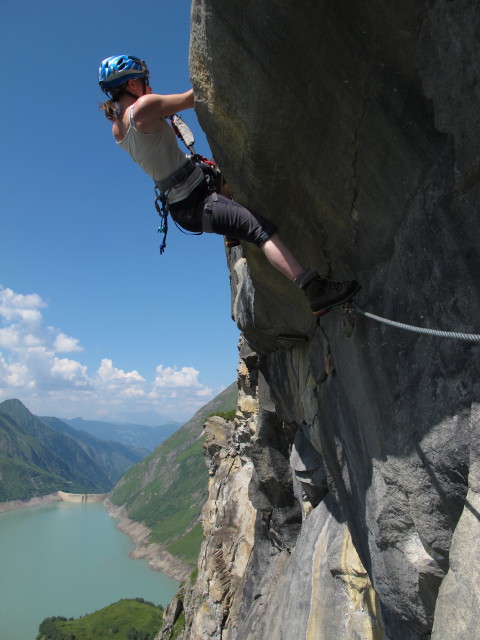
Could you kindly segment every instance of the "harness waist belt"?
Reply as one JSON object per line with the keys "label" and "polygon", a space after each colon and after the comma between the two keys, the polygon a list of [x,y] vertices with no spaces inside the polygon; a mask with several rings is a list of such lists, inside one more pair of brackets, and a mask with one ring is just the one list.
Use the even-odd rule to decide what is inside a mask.
{"label": "harness waist belt", "polygon": [[169,189],[178,187],[182,183],[188,178],[197,166],[194,162],[190,156],[184,165],[175,172],[166,178],[162,180],[155,181],[156,187],[163,193]]}

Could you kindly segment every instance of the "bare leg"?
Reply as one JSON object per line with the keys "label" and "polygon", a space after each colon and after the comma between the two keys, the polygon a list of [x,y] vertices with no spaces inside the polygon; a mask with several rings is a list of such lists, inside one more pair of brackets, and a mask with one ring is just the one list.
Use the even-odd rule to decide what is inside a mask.
{"label": "bare leg", "polygon": [[260,247],[271,264],[284,275],[291,280],[295,280],[295,284],[304,291],[307,296],[312,313],[317,317],[325,314],[332,308],[350,300],[360,289],[360,285],[355,281],[337,282],[326,278],[311,269],[306,269],[283,243],[277,232]]}
{"label": "bare leg", "polygon": [[261,248],[269,262],[279,271],[284,275],[291,280],[293,280],[305,271],[305,267],[301,264],[289,249],[285,245],[277,232],[267,240],[261,247]]}

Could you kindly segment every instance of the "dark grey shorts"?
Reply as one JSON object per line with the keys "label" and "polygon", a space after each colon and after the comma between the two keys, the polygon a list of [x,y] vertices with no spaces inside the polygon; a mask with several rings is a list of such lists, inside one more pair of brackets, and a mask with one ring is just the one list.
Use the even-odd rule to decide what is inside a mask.
{"label": "dark grey shorts", "polygon": [[183,202],[171,204],[169,208],[173,220],[184,229],[193,232],[211,232],[252,243],[258,246],[262,245],[278,231],[277,227],[265,217],[219,194],[211,194],[204,184],[200,184]]}

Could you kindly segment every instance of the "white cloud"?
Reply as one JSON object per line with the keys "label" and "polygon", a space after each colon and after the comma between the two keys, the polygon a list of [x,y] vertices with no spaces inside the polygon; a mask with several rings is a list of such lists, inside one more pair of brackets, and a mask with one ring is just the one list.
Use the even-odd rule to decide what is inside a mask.
{"label": "white cloud", "polygon": [[102,360],[95,379],[98,390],[108,394],[116,393],[116,403],[120,399],[128,399],[141,398],[146,395],[146,391],[147,381],[136,371],[126,372],[113,366],[112,360],[105,358]]}
{"label": "white cloud", "polygon": [[30,326],[37,326],[41,323],[42,316],[39,309],[45,307],[46,303],[36,294],[27,294],[29,295],[18,294],[7,288],[0,287],[0,315],[6,319],[12,321],[16,320]]}
{"label": "white cloud", "polygon": [[107,419],[114,409],[117,416],[123,411],[129,413],[155,410],[162,414],[181,420],[189,418],[214,395],[214,391],[201,383],[199,371],[191,366],[175,367],[158,364],[153,379],[148,380],[136,370],[128,371],[115,367],[111,359],[106,357],[102,359],[98,368],[93,374],[89,374],[87,367],[77,360],[57,355],[83,352],[80,340],[52,327],[44,327],[41,309],[47,306],[38,294],[23,295],[0,286],[0,339],[0,400],[11,397],[19,398],[33,413],[72,417],[96,418]]}
{"label": "white cloud", "polygon": [[0,348],[6,348],[8,349],[17,347],[19,344],[19,339],[18,332],[12,327],[7,327],[0,330]]}
{"label": "white cloud", "polygon": [[24,387],[31,388],[32,384],[28,376],[28,369],[25,365],[18,363],[14,363],[10,365],[6,365],[5,361],[2,359],[2,364],[4,364],[2,374],[0,374],[0,384],[6,387],[19,388]]}
{"label": "white cloud", "polygon": [[103,383],[110,384],[108,383],[118,384],[127,383],[144,382],[145,380],[137,371],[125,372],[124,370],[113,367],[113,362],[109,359],[105,358],[101,360],[101,364],[98,370],[98,379]]}
{"label": "white cloud", "polygon": [[192,367],[184,367],[180,370],[176,370],[171,367],[164,367],[160,364],[156,369],[156,376],[154,386],[158,388],[176,388],[197,387],[201,386],[198,378],[200,372]]}
{"label": "white cloud", "polygon": [[76,361],[65,358],[60,358],[54,357],[52,361],[50,371],[53,377],[73,384],[76,386],[85,386],[89,384],[87,373],[87,368]]}
{"label": "white cloud", "polygon": [[82,352],[83,348],[79,344],[79,340],[75,338],[70,337],[61,332],[56,337],[54,341],[54,350],[58,353],[65,353]]}

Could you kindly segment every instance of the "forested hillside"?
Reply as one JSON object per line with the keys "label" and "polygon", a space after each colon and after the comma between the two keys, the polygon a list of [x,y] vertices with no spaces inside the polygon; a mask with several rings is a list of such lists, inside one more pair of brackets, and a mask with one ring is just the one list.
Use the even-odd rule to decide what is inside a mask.
{"label": "forested hillside", "polygon": [[61,616],[46,618],[40,625],[36,640],[101,640],[108,640],[113,637],[117,640],[149,640],[153,639],[162,622],[163,616],[163,608],[140,598],[134,599],[124,599],[78,619],[67,619]]}
{"label": "forested hillside", "polygon": [[25,500],[60,490],[75,493],[104,493],[109,491],[116,480],[132,465],[143,457],[146,452],[133,450],[116,443],[109,443],[77,432],[54,418],[46,419],[56,426],[57,430],[53,429],[45,420],[33,415],[19,400],[14,399],[0,402],[0,502],[15,500]]}
{"label": "forested hillside", "polygon": [[199,516],[207,495],[208,474],[203,455],[203,424],[206,418],[213,413],[231,412],[235,410],[238,394],[237,384],[234,383],[196,413],[191,420],[157,448],[153,453],[129,470],[119,482],[111,493],[110,498],[115,505],[124,507],[129,518],[144,524],[152,531],[150,542],[158,542],[165,546],[169,552],[182,558],[192,564],[196,561],[202,537],[202,531]]}
{"label": "forested hillside", "polygon": [[71,491],[82,490],[82,485],[72,481],[68,467],[59,457],[55,455],[36,438],[22,431],[13,419],[4,414],[0,414],[0,502],[5,502],[11,500],[25,500],[35,496],[45,495],[58,490]]}
{"label": "forested hillside", "polygon": [[61,433],[75,440],[82,448],[105,472],[110,482],[113,484],[118,481],[125,472],[133,465],[145,457],[149,453],[146,449],[130,446],[126,446],[118,442],[112,441],[105,441],[89,433],[75,429],[70,426],[63,421],[53,417],[41,417],[44,422],[58,433]]}

